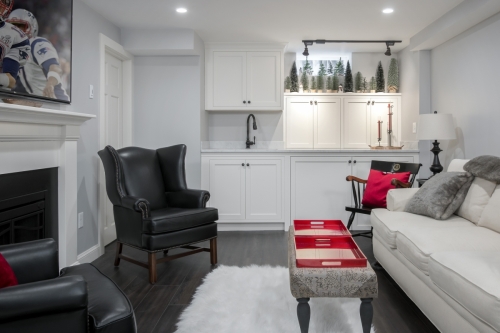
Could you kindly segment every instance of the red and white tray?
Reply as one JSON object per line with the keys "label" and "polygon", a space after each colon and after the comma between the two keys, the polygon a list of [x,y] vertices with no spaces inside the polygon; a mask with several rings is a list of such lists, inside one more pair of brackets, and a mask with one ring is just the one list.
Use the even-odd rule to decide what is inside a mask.
{"label": "red and white tray", "polygon": [[351,237],[350,233],[345,226],[340,220],[323,220],[319,219],[317,220],[294,220],[295,236],[312,237],[324,236],[339,237]]}

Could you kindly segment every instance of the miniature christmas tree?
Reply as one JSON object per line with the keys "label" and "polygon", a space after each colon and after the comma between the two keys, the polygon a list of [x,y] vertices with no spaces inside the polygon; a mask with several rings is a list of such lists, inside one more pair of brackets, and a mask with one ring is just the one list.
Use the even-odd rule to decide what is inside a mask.
{"label": "miniature christmas tree", "polygon": [[327,90],[333,90],[332,77],[333,76],[328,76],[327,79]]}
{"label": "miniature christmas tree", "polygon": [[371,90],[375,91],[376,89],[376,82],[375,77],[372,76],[371,80],[370,81],[370,90]]}
{"label": "miniature christmas tree", "polygon": [[388,74],[387,87],[389,91],[394,93],[398,92],[399,86],[399,72],[397,60],[394,58],[392,58],[390,63],[389,70]]}
{"label": "miniature christmas tree", "polygon": [[317,79],[318,86],[318,90],[320,90],[322,92],[324,89],[325,82],[324,78],[326,75],[326,69],[322,61],[320,61],[320,65],[318,73],[318,81]]}
{"label": "miniature christmas tree", "polygon": [[312,76],[311,81],[311,90],[314,92],[318,91],[317,90],[317,85],[316,80],[314,76]]}
{"label": "miniature christmas tree", "polygon": [[379,62],[376,73],[376,92],[385,92],[385,80],[383,68],[380,60]]}
{"label": "miniature christmas tree", "polygon": [[312,66],[308,61],[306,58],[306,62],[304,66],[304,73],[305,71],[307,75],[311,75],[313,74],[313,70]]}
{"label": "miniature christmas tree", "polygon": [[333,75],[334,73],[333,63],[332,61],[328,61],[328,67],[327,74],[329,75]]}
{"label": "miniature christmas tree", "polygon": [[303,71],[301,77],[301,83],[303,87],[303,92],[305,92],[309,91],[309,79],[308,79],[306,71]]}
{"label": "miniature christmas tree", "polygon": [[338,90],[339,84],[339,79],[337,75],[338,74],[334,74],[332,78],[332,84],[333,90]]}
{"label": "miniature christmas tree", "polygon": [[341,58],[340,58],[338,62],[337,62],[334,70],[334,74],[337,74],[339,76],[343,76],[345,71],[344,68],[344,64]]}
{"label": "miniature christmas tree", "polygon": [[293,63],[290,75],[291,83],[290,92],[299,92],[299,87],[298,80],[297,69],[295,61]]}
{"label": "miniature christmas tree", "polygon": [[287,76],[285,80],[285,88],[286,90],[290,90],[291,86],[291,80],[289,76]]}
{"label": "miniature christmas tree", "polygon": [[363,77],[362,86],[362,91],[363,93],[367,92],[368,88],[368,82],[366,78],[367,77]]}
{"label": "miniature christmas tree", "polygon": [[347,61],[347,64],[345,72],[344,93],[345,92],[353,92],[353,78],[349,61]]}
{"label": "miniature christmas tree", "polygon": [[358,71],[356,74],[355,79],[355,91],[357,92],[362,90],[362,83],[363,77],[361,73],[361,72]]}

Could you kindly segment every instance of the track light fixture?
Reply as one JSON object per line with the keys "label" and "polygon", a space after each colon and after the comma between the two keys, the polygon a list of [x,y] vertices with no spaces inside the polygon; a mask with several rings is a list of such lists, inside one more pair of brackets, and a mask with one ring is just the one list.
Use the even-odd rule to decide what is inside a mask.
{"label": "track light fixture", "polygon": [[304,56],[309,56],[308,46],[310,46],[314,44],[314,43],[318,44],[333,43],[385,43],[387,47],[387,49],[385,53],[383,53],[387,56],[391,56],[391,51],[390,46],[394,46],[396,42],[397,43],[401,43],[403,41],[399,40],[392,40],[388,41],[378,40],[330,40],[318,39],[316,40],[303,40],[304,46],[305,44],[305,49],[303,53]]}

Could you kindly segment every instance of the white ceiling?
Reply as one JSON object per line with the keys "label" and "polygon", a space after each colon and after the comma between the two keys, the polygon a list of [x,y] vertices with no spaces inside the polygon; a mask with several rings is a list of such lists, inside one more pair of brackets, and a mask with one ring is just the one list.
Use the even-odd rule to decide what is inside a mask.
{"label": "white ceiling", "polygon": [[[87,4],[119,27],[138,28],[186,28],[193,29],[206,42],[289,42],[288,52],[303,52],[302,39],[379,39],[404,40],[391,49],[396,52],[407,46],[411,37],[463,1],[461,0],[244,0],[82,0]],[[309,47],[310,53],[343,52],[385,52],[385,45],[377,44],[326,44]],[[174,11],[179,7],[188,8],[188,14],[179,14]],[[381,10],[388,7],[395,9],[393,14],[383,14]]]}

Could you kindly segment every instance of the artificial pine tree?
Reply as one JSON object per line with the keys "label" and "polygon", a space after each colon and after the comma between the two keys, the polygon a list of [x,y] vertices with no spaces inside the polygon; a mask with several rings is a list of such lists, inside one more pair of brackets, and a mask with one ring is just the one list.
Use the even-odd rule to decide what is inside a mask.
{"label": "artificial pine tree", "polygon": [[289,76],[287,76],[285,80],[285,88],[286,90],[290,90],[291,86],[291,80]]}
{"label": "artificial pine tree", "polygon": [[363,93],[367,92],[368,88],[368,83],[366,77],[363,77],[362,86],[362,91]]}
{"label": "artificial pine tree", "polygon": [[314,76],[312,76],[311,81],[311,89],[313,92],[317,92],[317,85],[316,80]]}
{"label": "artificial pine tree", "polygon": [[339,76],[343,76],[345,71],[344,68],[344,64],[341,58],[340,58],[338,62],[336,63],[334,71],[334,74],[337,74]]}
{"label": "artificial pine tree", "polygon": [[370,90],[371,90],[375,91],[376,89],[376,82],[375,77],[371,76],[373,77],[371,78],[369,86],[370,86]]}
{"label": "artificial pine tree", "polygon": [[362,90],[362,81],[363,77],[361,73],[361,72],[358,71],[356,74],[355,79],[355,92],[357,92]]}
{"label": "artificial pine tree", "polygon": [[306,71],[303,71],[301,77],[301,83],[303,87],[303,92],[305,92],[309,91],[309,79],[308,79]]}
{"label": "artificial pine tree", "polygon": [[347,64],[345,72],[344,93],[345,92],[353,92],[353,78],[349,61],[347,61]]}
{"label": "artificial pine tree", "polygon": [[392,58],[390,63],[388,75],[387,85],[388,91],[394,93],[398,92],[399,86],[399,73],[397,60],[394,58]]}
{"label": "artificial pine tree", "polygon": [[320,61],[320,65],[318,73],[318,81],[317,79],[318,86],[318,90],[320,90],[322,92],[324,89],[324,85],[325,83],[324,78],[326,75],[326,69],[322,61]]}
{"label": "artificial pine tree", "polygon": [[306,58],[306,62],[304,66],[304,73],[305,71],[307,75],[311,75],[313,74],[313,70],[312,66],[308,61]]}
{"label": "artificial pine tree", "polygon": [[332,61],[328,61],[328,67],[327,74],[329,75],[333,75],[334,73],[333,63]]}
{"label": "artificial pine tree", "polygon": [[376,73],[376,92],[385,92],[385,80],[383,68],[380,60],[379,62]]}
{"label": "artificial pine tree", "polygon": [[297,70],[296,63],[294,60],[291,71],[290,76],[291,83],[290,92],[299,92],[299,88]]}
{"label": "artificial pine tree", "polygon": [[327,79],[327,90],[333,90],[332,80],[332,76],[328,76]]}
{"label": "artificial pine tree", "polygon": [[339,86],[339,79],[337,75],[338,74],[334,74],[332,80],[332,86],[334,91],[337,91]]}

